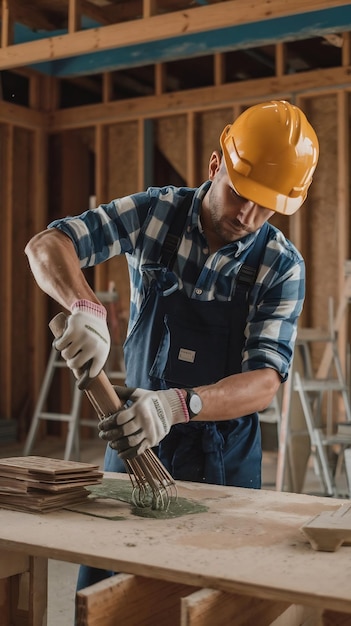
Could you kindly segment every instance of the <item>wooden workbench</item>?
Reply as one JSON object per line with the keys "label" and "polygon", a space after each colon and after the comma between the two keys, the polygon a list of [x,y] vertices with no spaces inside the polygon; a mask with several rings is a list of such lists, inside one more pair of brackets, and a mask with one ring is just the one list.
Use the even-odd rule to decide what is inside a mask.
{"label": "wooden workbench", "polygon": [[[94,516],[100,512],[93,503],[89,514],[64,510],[47,514],[30,514],[0,509],[0,578],[7,582],[15,575],[28,570],[31,574],[29,584],[29,602],[27,622],[30,626],[42,626],[46,603],[46,566],[49,558],[104,568],[175,585],[189,586],[189,594],[198,589],[220,590],[228,600],[230,593],[242,612],[242,601],[254,598],[259,610],[261,600],[262,615],[267,613],[267,606],[276,607],[278,614],[291,604],[309,607],[320,616],[326,610],[349,613],[351,622],[351,547],[343,546],[336,553],[314,552],[300,528],[319,512],[338,509],[344,501],[314,496],[185,483],[177,483],[180,497],[199,502],[207,507],[207,511],[164,520],[135,517],[129,504],[121,501],[104,501],[112,519]],[[14,605],[10,606],[9,595],[2,593],[2,615],[13,613],[10,624],[16,624]],[[242,614],[240,621],[226,621],[232,624],[268,624],[267,618],[253,622],[243,621]],[[324,621],[312,623],[339,623],[335,614],[332,622]],[[118,474],[118,480],[129,480],[127,476]],[[209,624],[205,620],[185,623]],[[220,607],[215,624],[220,624]],[[146,620],[134,623],[150,623]]]}

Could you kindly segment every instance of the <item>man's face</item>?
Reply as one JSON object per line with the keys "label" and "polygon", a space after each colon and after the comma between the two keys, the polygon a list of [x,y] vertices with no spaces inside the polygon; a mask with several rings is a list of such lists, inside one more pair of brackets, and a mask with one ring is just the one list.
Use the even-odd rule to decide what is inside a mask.
{"label": "man's face", "polygon": [[223,159],[217,162],[217,166],[213,165],[212,170],[210,165],[210,177],[212,184],[209,190],[206,198],[206,202],[211,224],[207,223],[217,238],[224,245],[233,241],[240,239],[250,233],[254,232],[258,229],[273,215],[273,211],[244,198],[236,193],[231,182]]}

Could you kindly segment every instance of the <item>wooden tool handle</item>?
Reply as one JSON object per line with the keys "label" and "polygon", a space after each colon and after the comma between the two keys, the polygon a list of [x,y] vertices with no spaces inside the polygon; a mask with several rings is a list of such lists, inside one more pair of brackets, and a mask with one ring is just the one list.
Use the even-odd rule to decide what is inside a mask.
{"label": "wooden tool handle", "polygon": [[[90,380],[88,386],[84,390],[90,401],[94,407],[100,419],[119,410],[122,406],[122,402],[120,400],[103,369],[98,376]],[[49,326],[55,338],[59,338],[62,334],[64,330],[66,321],[66,317],[65,313],[61,312],[50,321]]]}

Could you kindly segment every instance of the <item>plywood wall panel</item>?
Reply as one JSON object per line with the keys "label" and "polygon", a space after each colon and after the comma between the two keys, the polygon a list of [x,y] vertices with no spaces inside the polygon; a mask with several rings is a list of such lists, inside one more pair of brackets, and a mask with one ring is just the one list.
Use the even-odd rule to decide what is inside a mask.
{"label": "plywood wall panel", "polygon": [[[187,152],[186,148],[187,134],[187,117],[184,115],[174,115],[176,116],[164,117],[154,121],[154,137],[155,145],[172,167],[179,175],[182,179],[187,180]],[[172,179],[164,182],[161,184],[172,184]]]}
{"label": "plywood wall panel", "polygon": [[231,124],[234,120],[233,108],[224,108],[218,110],[201,112],[197,116],[197,133],[198,143],[196,147],[196,152],[198,159],[198,184],[208,179],[208,167],[210,156],[214,150],[220,150],[219,136],[227,124]]}
{"label": "plywood wall panel", "polygon": [[306,305],[308,317],[306,321],[309,326],[326,328],[328,324],[328,300],[330,296],[338,300],[338,274],[341,270],[338,266],[338,215],[337,192],[338,164],[337,126],[338,120],[337,99],[335,95],[328,95],[310,99],[307,105],[309,118],[315,129],[319,139],[320,147],[320,154],[319,161],[309,195],[309,203],[302,215],[303,245],[303,253],[306,261],[307,275],[307,286]]}
{"label": "plywood wall panel", "polygon": [[35,132],[23,128],[0,125],[1,148],[0,157],[0,194],[2,210],[1,283],[0,291],[2,304],[1,310],[1,348],[2,352],[0,384],[0,418],[16,420],[19,437],[25,429],[33,402],[32,369],[33,342],[32,307],[32,281],[24,251],[25,245],[32,234],[35,188],[34,163]]}
{"label": "plywood wall panel", "polygon": [[[106,170],[106,188],[107,198],[103,201],[107,202],[115,198],[121,197],[142,190],[138,188],[138,169],[140,165],[138,146],[138,121],[129,123],[115,124],[107,127],[105,131],[106,137],[106,152],[105,156]],[[113,282],[119,297],[120,309],[127,312],[129,311],[129,276],[126,261],[124,257],[116,257],[107,263],[106,268],[106,284],[104,287],[107,291],[109,283]]]}
{"label": "plywood wall panel", "polygon": [[1,224],[2,244],[0,248],[0,298],[2,303],[1,312],[0,336],[2,355],[0,362],[0,419],[11,419],[11,371],[12,363],[11,340],[12,316],[12,212],[13,174],[12,170],[13,154],[13,127],[10,125],[0,124],[0,188],[1,210]]}
{"label": "plywood wall panel", "polygon": [[13,187],[12,222],[12,283],[13,287],[12,310],[12,335],[11,402],[13,414],[17,416],[17,421],[22,428],[20,421],[26,418],[30,400],[31,363],[29,358],[23,358],[23,346],[29,347],[30,337],[30,320],[28,314],[30,303],[29,280],[28,282],[29,272],[27,260],[24,254],[24,249],[29,237],[28,224],[28,217],[33,211],[33,196],[31,192],[33,179],[33,167],[34,161],[33,157],[34,133],[22,128],[14,128],[14,166],[18,183]]}

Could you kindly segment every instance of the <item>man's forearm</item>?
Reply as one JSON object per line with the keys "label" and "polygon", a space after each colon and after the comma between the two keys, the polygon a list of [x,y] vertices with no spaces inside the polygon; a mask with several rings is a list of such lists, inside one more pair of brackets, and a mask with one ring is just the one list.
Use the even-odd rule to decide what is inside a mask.
{"label": "man's forearm", "polygon": [[274,396],[277,392],[281,383],[279,375],[276,371],[270,368],[266,368],[253,371],[241,373],[229,376],[212,385],[196,387],[195,389],[199,394],[202,401],[203,407],[199,415],[193,421],[216,421],[237,418],[258,411],[264,410],[271,402]]}

